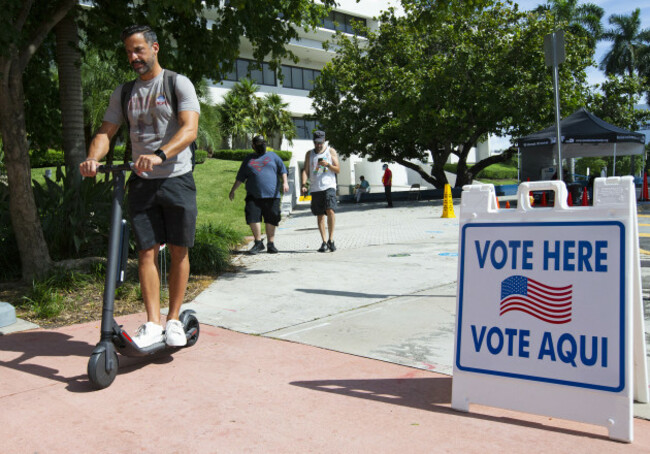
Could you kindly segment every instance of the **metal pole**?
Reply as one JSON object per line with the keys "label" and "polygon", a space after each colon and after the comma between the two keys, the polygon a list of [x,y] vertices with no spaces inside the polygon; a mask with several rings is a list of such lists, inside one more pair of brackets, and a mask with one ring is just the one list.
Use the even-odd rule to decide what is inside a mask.
{"label": "metal pole", "polygon": [[[563,173],[562,164],[561,137],[560,116],[560,106],[559,83],[559,66],[556,62],[553,66],[553,76],[555,100],[556,131],[557,148],[558,158],[558,165],[557,176],[558,180],[563,180],[562,171]],[[555,41],[555,32],[552,37]]]}
{"label": "metal pole", "polygon": [[553,68],[553,79],[555,103],[556,129],[557,157],[558,168],[556,173],[558,180],[563,180],[561,132],[560,127],[560,108],[559,65],[565,61],[564,40],[564,30],[557,30],[544,36],[545,65]]}

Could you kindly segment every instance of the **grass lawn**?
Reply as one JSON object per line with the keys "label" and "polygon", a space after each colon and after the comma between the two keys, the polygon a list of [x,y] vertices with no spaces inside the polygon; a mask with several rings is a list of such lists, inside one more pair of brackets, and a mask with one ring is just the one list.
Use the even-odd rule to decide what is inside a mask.
{"label": "grass lawn", "polygon": [[[220,223],[228,226],[245,236],[251,234],[250,228],[245,222],[244,208],[246,191],[244,183],[236,190],[234,200],[230,202],[229,195],[241,162],[235,161],[215,159],[206,159],[205,163],[195,166],[194,175],[197,188],[198,224],[216,224]],[[288,167],[289,163],[285,161],[284,165]],[[264,226],[262,222],[262,232],[264,232]]]}
{"label": "grass lawn", "polygon": [[235,199],[231,202],[228,197],[241,162],[233,161],[214,159],[208,159],[195,167],[194,174],[197,190],[198,224],[222,224],[230,227],[244,235],[250,235],[250,230],[244,219],[244,201],[246,193],[244,185],[240,186],[235,193]]}
{"label": "grass lawn", "polygon": [[478,179],[475,181],[479,181],[482,183],[488,184],[492,184],[495,186],[506,185],[519,184],[519,181],[515,179]]}

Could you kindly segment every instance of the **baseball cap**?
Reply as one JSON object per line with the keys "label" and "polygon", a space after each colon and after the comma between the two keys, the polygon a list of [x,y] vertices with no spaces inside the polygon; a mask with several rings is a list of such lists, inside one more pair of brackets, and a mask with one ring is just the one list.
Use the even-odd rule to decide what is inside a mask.
{"label": "baseball cap", "polygon": [[323,131],[318,130],[313,133],[313,142],[316,143],[324,143],[325,139],[325,132]]}
{"label": "baseball cap", "polygon": [[257,135],[253,137],[252,142],[254,144],[264,144],[266,143],[265,138],[261,135]]}

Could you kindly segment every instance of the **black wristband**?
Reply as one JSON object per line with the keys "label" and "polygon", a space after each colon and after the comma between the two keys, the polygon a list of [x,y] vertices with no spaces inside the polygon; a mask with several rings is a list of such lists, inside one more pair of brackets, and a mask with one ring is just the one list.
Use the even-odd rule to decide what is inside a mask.
{"label": "black wristband", "polygon": [[167,158],[165,152],[161,149],[159,149],[154,152],[154,154],[159,157],[160,157],[163,162],[166,161]]}

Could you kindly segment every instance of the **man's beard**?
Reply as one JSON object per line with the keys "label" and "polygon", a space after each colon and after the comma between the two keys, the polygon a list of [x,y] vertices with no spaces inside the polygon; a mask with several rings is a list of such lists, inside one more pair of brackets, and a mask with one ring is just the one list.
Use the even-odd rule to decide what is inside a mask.
{"label": "man's beard", "polygon": [[[148,73],[152,68],[153,64],[153,61],[148,62],[143,60],[136,60],[131,63],[131,65],[133,70],[140,75]],[[137,68],[134,65],[138,63],[142,65],[141,66]]]}

